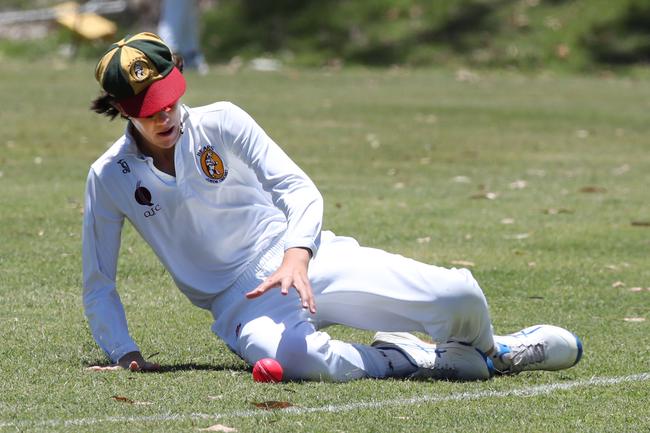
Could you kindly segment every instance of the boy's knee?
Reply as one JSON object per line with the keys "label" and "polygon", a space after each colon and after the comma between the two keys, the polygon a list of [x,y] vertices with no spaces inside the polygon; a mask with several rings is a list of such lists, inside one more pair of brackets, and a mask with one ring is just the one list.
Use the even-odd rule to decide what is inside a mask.
{"label": "boy's knee", "polygon": [[466,310],[472,310],[476,308],[481,309],[486,306],[486,301],[485,296],[477,281],[474,278],[470,271],[466,269],[461,269],[457,271],[461,274],[452,290],[455,303]]}
{"label": "boy's knee", "polygon": [[332,378],[334,372],[330,371],[331,350],[329,344],[330,338],[326,333],[315,331],[312,325],[304,321],[290,328],[285,328],[284,324],[279,324],[267,319],[258,319],[242,327],[238,343],[240,356],[251,365],[263,358],[274,358],[282,365],[285,378],[289,380],[336,380]]}
{"label": "boy's knee", "polygon": [[332,367],[330,363],[331,355],[331,349],[329,344],[330,338],[328,334],[316,331],[312,328],[306,332],[299,324],[298,329],[288,330],[284,332],[277,348],[276,358],[284,368],[286,378],[294,380],[319,380],[328,381],[333,380],[333,374]]}

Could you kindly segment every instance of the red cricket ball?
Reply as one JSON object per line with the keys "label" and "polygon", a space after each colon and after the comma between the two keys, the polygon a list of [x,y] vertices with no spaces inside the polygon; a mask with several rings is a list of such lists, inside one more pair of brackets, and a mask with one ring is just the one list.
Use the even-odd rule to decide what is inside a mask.
{"label": "red cricket ball", "polygon": [[253,379],[257,382],[269,382],[276,383],[281,381],[283,377],[283,369],[279,362],[271,358],[263,358],[256,362],[253,368]]}

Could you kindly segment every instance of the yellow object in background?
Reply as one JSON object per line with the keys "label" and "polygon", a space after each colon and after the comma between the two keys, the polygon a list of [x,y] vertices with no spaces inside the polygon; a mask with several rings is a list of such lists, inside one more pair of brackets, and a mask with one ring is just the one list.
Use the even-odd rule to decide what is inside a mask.
{"label": "yellow object in background", "polygon": [[81,6],[77,3],[72,1],[63,3],[55,7],[57,22],[87,40],[95,40],[104,38],[113,37],[117,30],[117,27],[115,23],[101,16],[91,12],[79,12]]}

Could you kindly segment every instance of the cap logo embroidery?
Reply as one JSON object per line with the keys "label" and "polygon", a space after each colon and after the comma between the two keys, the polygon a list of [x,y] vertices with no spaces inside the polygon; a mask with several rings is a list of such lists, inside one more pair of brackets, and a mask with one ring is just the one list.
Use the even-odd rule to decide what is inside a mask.
{"label": "cap logo embroidery", "polygon": [[207,181],[213,183],[220,183],[227,177],[228,171],[223,162],[222,158],[214,151],[213,147],[208,145],[209,146],[203,146],[197,153],[201,169],[206,178]]}
{"label": "cap logo embroidery", "polygon": [[134,62],[131,68],[131,74],[135,81],[140,82],[144,81],[149,77],[151,70],[148,66],[146,62],[139,60]]}

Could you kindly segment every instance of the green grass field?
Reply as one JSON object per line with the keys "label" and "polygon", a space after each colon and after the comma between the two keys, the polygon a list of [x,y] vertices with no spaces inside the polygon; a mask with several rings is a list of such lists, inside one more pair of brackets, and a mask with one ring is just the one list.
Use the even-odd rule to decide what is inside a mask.
{"label": "green grass field", "polygon": [[[133,334],[145,354],[164,366],[160,374],[88,373],[84,367],[107,361],[90,336],[81,307],[81,225],[84,184],[88,167],[123,130],[121,121],[109,122],[86,110],[97,89],[91,64],[20,63],[4,60],[0,85],[0,192],[0,431],[195,432],[218,423],[245,432],[363,432],[500,431],[553,432],[650,431],[650,261],[650,87],[647,78],[606,78],[485,72],[459,80],[453,70],[345,70],[341,72],[290,70],[274,73],[215,69],[207,76],[188,75],[190,87],[184,101],[192,106],[228,99],[250,112],[316,182],[325,197],[325,227],[364,243],[444,266],[469,265],[487,295],[497,333],[509,333],[531,324],[548,322],[569,328],[583,338],[585,354],[579,366],[559,373],[535,372],[478,383],[386,381],[366,380],[343,384],[317,383],[256,384],[246,366],[210,333],[210,314],[192,307],[130,226],[125,225],[118,284]],[[335,338],[369,343],[372,333],[333,326],[328,332]],[[289,409],[263,410],[253,404],[272,401],[289,403]]]}

